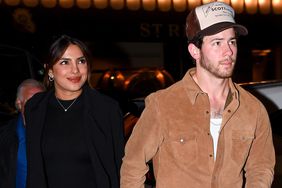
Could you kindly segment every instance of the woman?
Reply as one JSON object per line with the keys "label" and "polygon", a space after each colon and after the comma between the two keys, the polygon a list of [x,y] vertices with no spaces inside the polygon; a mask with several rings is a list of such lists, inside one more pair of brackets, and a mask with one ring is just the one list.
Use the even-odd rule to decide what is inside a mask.
{"label": "woman", "polygon": [[90,53],[84,44],[79,40],[66,36],[62,36],[51,45],[47,61],[44,82],[48,89],[48,91],[35,96],[26,104],[27,142],[27,153],[28,165],[27,188],[75,188],[79,187],[88,188],[112,188],[119,187],[119,172],[123,155],[124,144],[122,115],[120,110],[116,101],[99,93],[95,90],[91,89],[88,82],[91,68]]}

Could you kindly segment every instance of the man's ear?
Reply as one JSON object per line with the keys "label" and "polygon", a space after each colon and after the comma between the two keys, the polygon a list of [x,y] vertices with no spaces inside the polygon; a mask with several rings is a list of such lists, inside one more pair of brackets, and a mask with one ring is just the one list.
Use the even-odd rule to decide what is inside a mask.
{"label": "man's ear", "polygon": [[197,47],[192,43],[191,42],[188,46],[188,50],[190,54],[193,58],[194,60],[195,58],[195,60],[199,58],[200,51],[201,50]]}
{"label": "man's ear", "polygon": [[18,99],[16,99],[15,105],[17,110],[20,111],[21,111],[22,107],[22,104],[20,100]]}

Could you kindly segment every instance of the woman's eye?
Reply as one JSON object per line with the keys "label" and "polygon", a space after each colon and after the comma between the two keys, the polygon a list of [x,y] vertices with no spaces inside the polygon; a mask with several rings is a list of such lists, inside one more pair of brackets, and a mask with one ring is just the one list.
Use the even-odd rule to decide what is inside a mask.
{"label": "woman's eye", "polygon": [[59,62],[61,63],[59,64],[64,65],[68,63],[68,61],[64,60],[63,60]]}
{"label": "woman's eye", "polygon": [[86,64],[86,59],[82,58],[84,59],[80,59],[79,62],[80,63],[82,64]]}

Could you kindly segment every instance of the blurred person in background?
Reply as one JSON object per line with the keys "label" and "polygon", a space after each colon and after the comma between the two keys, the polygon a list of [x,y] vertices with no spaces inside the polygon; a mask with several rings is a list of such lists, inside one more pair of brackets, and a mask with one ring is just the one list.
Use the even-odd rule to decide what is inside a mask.
{"label": "blurred person in background", "polygon": [[1,125],[0,130],[0,188],[25,188],[26,186],[27,165],[26,154],[26,145],[25,126],[25,122],[24,111],[26,102],[35,94],[39,92],[44,92],[45,88],[43,84],[33,79],[27,79],[20,84],[17,89],[17,94],[15,104],[18,111],[19,112],[17,118],[11,120],[7,123],[5,125]]}
{"label": "blurred person in background", "polygon": [[119,188],[119,172],[124,152],[123,117],[118,103],[111,98],[100,93],[96,90],[91,88],[89,83],[91,70],[91,55],[86,45],[79,40],[65,35],[62,35],[51,45],[45,66],[45,72],[44,83],[48,91],[35,96],[27,103],[25,113],[27,128],[27,157],[28,163],[27,186],[30,188],[74,188],[80,187],[87,188]]}
{"label": "blurred person in background", "polygon": [[237,56],[237,39],[239,35],[247,35],[248,31],[244,26],[235,23],[233,7],[221,2],[212,2],[195,8],[189,13],[186,23],[186,32],[188,39],[188,50],[197,67],[189,69],[182,80],[163,90],[158,91],[148,96],[145,101],[145,108],[134,128],[132,133],[126,145],[121,171],[121,188],[139,188],[144,186],[145,175],[149,168],[147,162],[152,159],[157,188],[253,188],[270,188],[273,180],[275,160],[275,155],[272,138],[272,132],[268,115],[266,110],[262,103],[252,95],[237,84],[232,81],[232,76]]}

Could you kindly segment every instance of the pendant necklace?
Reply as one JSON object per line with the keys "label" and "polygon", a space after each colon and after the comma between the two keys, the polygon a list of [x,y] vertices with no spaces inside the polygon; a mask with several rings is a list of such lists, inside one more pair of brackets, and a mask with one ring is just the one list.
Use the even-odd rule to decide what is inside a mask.
{"label": "pendant necklace", "polygon": [[78,97],[74,99],[70,105],[66,108],[64,106],[56,96],[55,97],[59,105],[63,108],[66,113],[70,107],[74,104]]}

